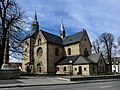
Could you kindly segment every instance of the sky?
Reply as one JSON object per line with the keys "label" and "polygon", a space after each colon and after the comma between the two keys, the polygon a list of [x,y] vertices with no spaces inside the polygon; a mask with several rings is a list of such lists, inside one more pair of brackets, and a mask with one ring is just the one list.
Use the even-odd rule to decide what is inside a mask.
{"label": "sky", "polygon": [[41,29],[54,34],[59,35],[59,33],[61,21],[63,19],[66,35],[68,35],[76,33],[84,29],[87,31],[90,38],[91,42],[93,41],[101,35],[101,33],[107,32],[112,33],[117,39],[120,35],[119,33],[120,29],[120,0],[18,0],[18,2],[20,5],[25,11],[26,15],[28,18],[28,22],[30,22],[29,26],[30,27],[25,30],[30,30],[31,24],[34,18],[35,8],[36,7],[37,16],[40,27],[40,29]]}
{"label": "sky", "polygon": [[89,36],[91,41],[92,41],[104,32],[108,32],[113,34],[117,37],[116,38],[119,36],[120,22],[120,0],[18,0],[18,1],[21,7],[22,6],[26,13],[26,14],[28,17],[29,22],[32,22],[34,18],[35,7],[36,7],[37,17],[38,15],[38,20],[40,27],[40,29],[50,32],[54,34],[59,35],[60,25],[62,18],[63,20],[66,32],[67,36],[68,35],[81,31],[83,28],[87,30]]}

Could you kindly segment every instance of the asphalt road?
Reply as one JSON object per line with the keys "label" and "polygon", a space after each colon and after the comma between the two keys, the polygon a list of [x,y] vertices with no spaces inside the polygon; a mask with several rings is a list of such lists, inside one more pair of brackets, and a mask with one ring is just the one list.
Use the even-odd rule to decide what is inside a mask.
{"label": "asphalt road", "polygon": [[116,81],[105,82],[91,83],[76,84],[65,85],[61,85],[47,86],[43,86],[29,87],[24,87],[10,88],[0,88],[0,90],[120,90],[120,80],[116,80]]}

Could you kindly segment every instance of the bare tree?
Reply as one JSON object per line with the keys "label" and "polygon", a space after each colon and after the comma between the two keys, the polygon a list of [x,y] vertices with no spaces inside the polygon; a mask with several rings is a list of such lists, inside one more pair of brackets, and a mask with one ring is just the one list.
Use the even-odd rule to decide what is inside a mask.
{"label": "bare tree", "polygon": [[100,40],[98,39],[94,39],[96,40],[92,42],[93,50],[95,53],[100,53],[101,52],[100,48],[101,50],[100,44]]}
{"label": "bare tree", "polygon": [[111,61],[112,55],[112,51],[114,44],[114,36],[110,33],[102,33],[100,37],[99,36],[100,41],[103,45],[104,50],[105,48],[105,53],[107,57],[110,67],[111,72],[112,70],[112,59]]}
{"label": "bare tree", "polygon": [[25,21],[24,17],[25,19],[25,14],[23,10],[18,4],[15,0],[0,0],[0,32],[2,40],[2,56],[4,57],[1,57],[0,66],[0,68],[3,63],[4,58],[7,62],[7,59],[10,59],[8,58],[9,56],[9,51],[10,49],[10,54],[14,55],[12,54],[14,53],[21,53],[20,49],[22,38],[21,36],[25,35],[22,32],[24,31],[23,28],[25,22],[24,19]]}

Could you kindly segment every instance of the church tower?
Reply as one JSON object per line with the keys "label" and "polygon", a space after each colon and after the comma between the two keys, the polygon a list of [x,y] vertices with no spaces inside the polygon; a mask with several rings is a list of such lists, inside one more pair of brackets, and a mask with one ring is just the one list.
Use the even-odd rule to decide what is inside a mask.
{"label": "church tower", "polygon": [[33,20],[31,27],[32,25],[32,30],[39,30],[39,24],[37,20],[37,15],[35,10],[34,22]]}
{"label": "church tower", "polygon": [[61,22],[60,33],[60,37],[63,39],[65,36],[65,31],[63,21]]}

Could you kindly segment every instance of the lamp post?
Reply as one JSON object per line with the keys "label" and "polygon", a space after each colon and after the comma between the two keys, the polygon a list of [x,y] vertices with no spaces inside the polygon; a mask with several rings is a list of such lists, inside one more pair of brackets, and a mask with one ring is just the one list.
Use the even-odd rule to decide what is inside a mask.
{"label": "lamp post", "polygon": [[71,81],[72,71],[72,60],[69,61],[70,65],[70,79]]}
{"label": "lamp post", "polygon": [[116,60],[114,58],[114,75],[116,75]]}

